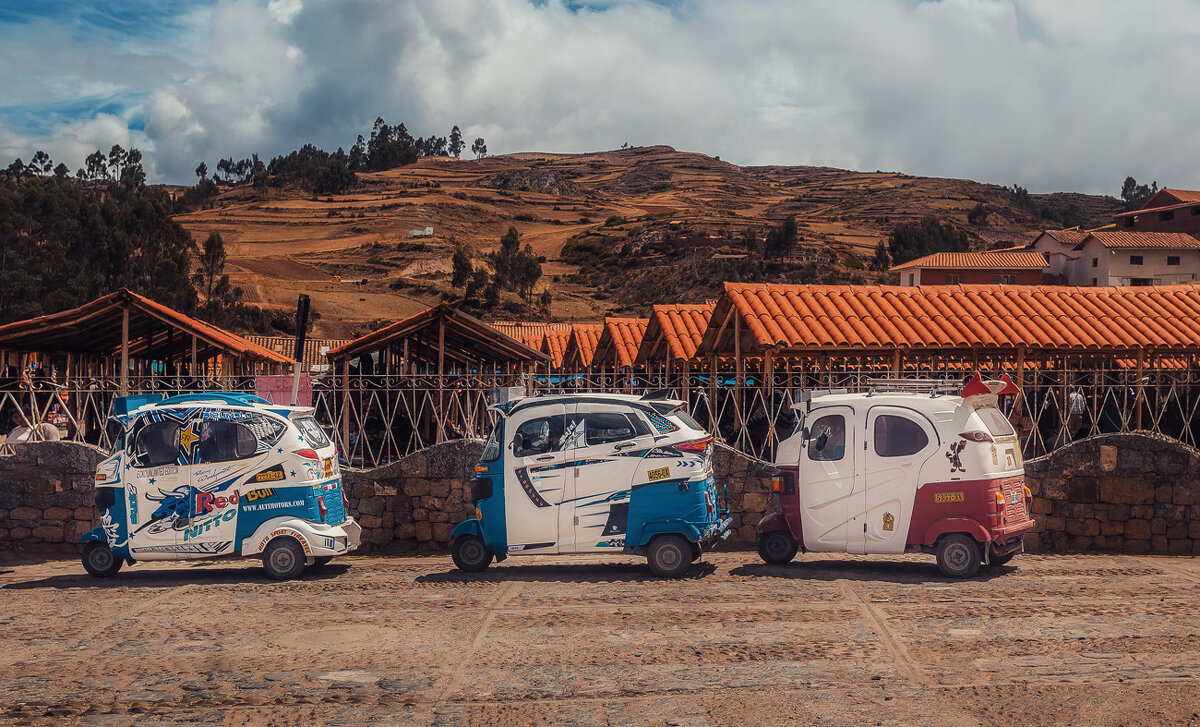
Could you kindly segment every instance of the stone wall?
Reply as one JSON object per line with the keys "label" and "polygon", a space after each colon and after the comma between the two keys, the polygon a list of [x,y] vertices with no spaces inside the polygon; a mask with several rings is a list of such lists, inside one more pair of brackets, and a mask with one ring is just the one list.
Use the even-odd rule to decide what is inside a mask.
{"label": "stone wall", "polygon": [[105,456],[102,451],[89,445],[67,442],[34,442],[14,446],[15,454],[0,457],[0,549],[31,553],[74,553],[78,538],[98,524],[94,507],[94,469]]}
{"label": "stone wall", "polygon": [[[462,440],[429,447],[386,466],[370,470],[343,469],[344,485],[351,512],[363,527],[363,552],[441,551],[448,547],[451,530],[461,521],[473,516],[469,485],[484,444],[481,440]],[[28,552],[75,552],[78,537],[96,525],[94,506],[94,469],[105,456],[96,447],[70,442],[22,444],[15,455],[0,457],[0,549]],[[754,527],[770,505],[770,465],[718,444],[712,461],[717,482],[726,486],[733,522],[732,542],[754,543]]]}
{"label": "stone wall", "polygon": [[1036,535],[1026,537],[1026,549],[1045,552],[1082,551],[1092,550],[1136,554],[1152,553],[1200,555],[1200,450],[1159,435],[1130,433],[1100,435],[1081,440],[1042,457],[1025,462],[1026,480],[1034,496],[1033,511],[1038,523]]}
{"label": "stone wall", "polygon": [[363,528],[363,545],[360,552],[381,551],[441,550],[448,547],[450,533],[459,522],[473,516],[469,484],[474,475],[474,467],[483,451],[483,440],[459,440],[432,446],[406,456],[394,463],[370,470],[343,469],[343,483],[352,512]]}

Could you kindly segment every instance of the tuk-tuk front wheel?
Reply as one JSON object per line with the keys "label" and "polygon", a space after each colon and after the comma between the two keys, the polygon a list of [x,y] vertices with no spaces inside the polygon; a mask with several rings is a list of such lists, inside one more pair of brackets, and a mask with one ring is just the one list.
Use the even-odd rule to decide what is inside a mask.
{"label": "tuk-tuk front wheel", "polygon": [[650,544],[648,552],[648,565],[652,573],[659,577],[676,578],[685,574],[692,562],[690,542],[678,535],[664,535],[658,537]]}
{"label": "tuk-tuk front wheel", "polygon": [[963,578],[974,576],[980,569],[982,562],[982,553],[978,542],[968,534],[956,533],[944,536],[938,541],[936,552],[937,564],[940,571],[946,576]]}
{"label": "tuk-tuk front wheel", "polygon": [[306,556],[302,546],[295,538],[288,536],[280,536],[271,541],[264,550],[262,556],[264,568],[268,577],[274,580],[289,580],[299,577],[306,565]]}
{"label": "tuk-tuk front wheel", "polygon": [[84,548],[81,558],[85,570],[94,577],[112,577],[122,568],[123,560],[115,555],[107,543],[89,542]]}
{"label": "tuk-tuk front wheel", "polygon": [[788,563],[793,559],[798,550],[798,543],[786,530],[776,530],[759,534],[757,538],[757,551],[764,562],[776,565]]}
{"label": "tuk-tuk front wheel", "polygon": [[456,566],[461,570],[467,572],[475,572],[482,571],[490,565],[494,556],[493,552],[487,548],[484,542],[480,537],[473,535],[462,535],[455,540],[452,546],[452,558]]}

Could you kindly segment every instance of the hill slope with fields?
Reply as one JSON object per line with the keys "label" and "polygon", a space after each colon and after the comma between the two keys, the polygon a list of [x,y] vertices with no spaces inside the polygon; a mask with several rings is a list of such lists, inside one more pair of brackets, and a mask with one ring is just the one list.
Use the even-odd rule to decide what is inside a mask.
{"label": "hill slope with fields", "polygon": [[[964,180],[915,177],[891,172],[866,173],[815,167],[740,167],[703,155],[657,146],[587,154],[522,153],[471,160],[432,158],[389,171],[360,174],[353,193],[320,198],[297,190],[261,190],[238,186],[222,193],[212,208],[176,217],[200,241],[215,230],[225,239],[232,282],[243,288],[246,301],[266,308],[291,309],[299,292],[311,294],[321,336],[345,337],[416,312],[451,296],[451,255],[458,244],[473,252],[478,266],[511,225],[544,261],[538,292],[548,287],[554,297],[549,316],[561,320],[594,320],[611,313],[645,313],[651,302],[700,302],[715,295],[723,279],[805,282],[877,282],[881,274],[867,269],[879,240],[886,240],[894,225],[931,215],[966,230],[978,249],[1009,246],[1031,239],[1037,230],[1071,224],[1102,225],[1122,208],[1118,199],[1077,194],[1021,195],[1007,188]],[[742,239],[748,227],[761,237],[790,213],[796,216],[800,241],[791,257],[778,262],[745,255]],[[488,318],[535,317],[507,295],[495,308],[476,312]],[[967,215],[980,204],[989,211],[984,224],[968,224]],[[411,236],[431,226],[432,236]]]}

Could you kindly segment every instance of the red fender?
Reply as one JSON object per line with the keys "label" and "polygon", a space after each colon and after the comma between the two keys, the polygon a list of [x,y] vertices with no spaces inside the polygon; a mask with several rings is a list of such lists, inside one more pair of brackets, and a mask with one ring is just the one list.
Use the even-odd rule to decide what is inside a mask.
{"label": "red fender", "polygon": [[940,536],[949,533],[962,532],[970,535],[980,542],[985,543],[991,541],[990,533],[976,520],[966,517],[946,517],[936,521],[927,529],[922,545],[934,546]]}
{"label": "red fender", "polygon": [[776,512],[764,516],[759,522],[756,527],[759,534],[780,530],[790,530],[784,513]]}

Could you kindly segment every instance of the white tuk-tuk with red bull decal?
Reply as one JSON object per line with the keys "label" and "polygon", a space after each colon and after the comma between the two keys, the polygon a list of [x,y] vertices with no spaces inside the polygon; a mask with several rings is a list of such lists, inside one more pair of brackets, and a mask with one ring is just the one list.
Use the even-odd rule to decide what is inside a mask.
{"label": "white tuk-tuk with red bull decal", "polygon": [[970,577],[984,564],[1003,565],[1023,548],[1022,536],[1032,528],[1030,490],[1025,486],[1020,443],[1013,427],[998,407],[998,395],[1020,393],[1009,377],[985,383],[977,374],[956,396],[945,382],[884,382],[867,393],[816,392],[795,406],[799,419],[795,434],[780,444],[775,462],[780,473],[773,485],[780,508],[763,519],[757,527],[758,554],[769,564],[788,563],[798,551],[868,554],[919,552],[936,554],[939,569],[947,576]]}
{"label": "white tuk-tuk with red bull decal", "polygon": [[109,426],[114,440],[111,454],[97,467],[95,500],[102,524],[81,537],[83,566],[92,576],[109,577],[135,561],[193,559],[232,555],[261,556],[267,576],[276,579],[296,578],[307,566],[320,565],[359,546],[361,529],[347,511],[335,445],[316,422],[311,408],[277,406],[257,396],[236,392],[208,392],[179,395],[161,401],[161,395],[118,397]]}

